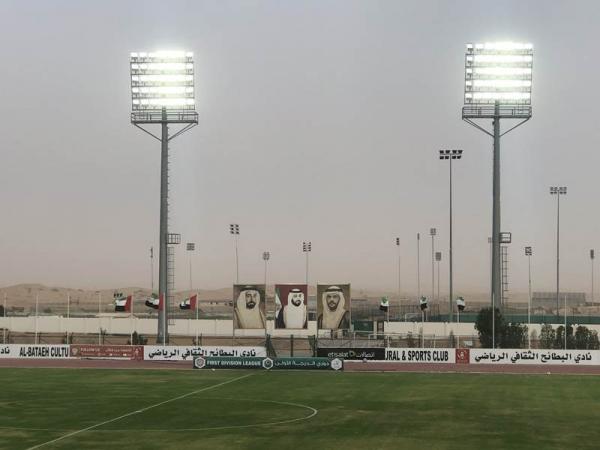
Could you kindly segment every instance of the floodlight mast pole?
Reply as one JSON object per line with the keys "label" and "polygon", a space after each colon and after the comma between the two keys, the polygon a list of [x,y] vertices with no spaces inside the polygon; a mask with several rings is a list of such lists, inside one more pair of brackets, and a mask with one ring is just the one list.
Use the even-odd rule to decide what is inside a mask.
{"label": "floodlight mast pole", "polygon": [[[182,134],[198,124],[198,115],[195,110],[193,68],[193,54],[188,52],[131,53],[130,65],[131,73],[132,104],[131,123],[149,135],[161,142],[161,174],[160,197],[159,242],[159,301],[157,341],[165,344],[169,342],[168,329],[168,314],[170,302],[170,292],[169,273],[171,276],[169,257],[169,244],[180,244],[180,235],[170,235],[168,231],[168,189],[169,141]],[[161,125],[160,137],[144,127],[148,125]],[[182,126],[169,136],[169,124],[174,124]],[[178,93],[172,93],[173,86]]]}
{"label": "floodlight mast pole", "polygon": [[[531,89],[533,54],[533,47],[529,44],[507,43],[493,43],[489,44],[468,44],[465,59],[465,103],[462,109],[462,119],[479,130],[493,138],[493,174],[492,255],[491,292],[492,320],[493,327],[496,303],[502,308],[502,297],[500,249],[501,215],[500,192],[500,138],[529,120],[532,114],[531,101]],[[521,120],[502,133],[500,125],[501,118]],[[493,128],[491,132],[474,121],[478,119],[492,119]],[[495,337],[493,332],[493,344],[495,347]]]}
{"label": "floodlight mast pole", "polygon": [[169,135],[166,108],[162,108],[161,115],[161,171],[160,194],[160,218],[159,241],[159,298],[158,325],[158,335],[157,341],[165,344],[169,341],[168,336],[168,303],[169,297],[167,291],[167,274],[168,270],[167,255],[168,213],[168,154],[169,150],[168,145]]}
{"label": "floodlight mast pole", "polygon": [[500,126],[499,103],[497,100],[494,106],[493,133],[493,195],[492,239],[492,313],[495,314],[495,308],[497,302],[502,309],[501,287],[500,244],[501,217],[500,196]]}

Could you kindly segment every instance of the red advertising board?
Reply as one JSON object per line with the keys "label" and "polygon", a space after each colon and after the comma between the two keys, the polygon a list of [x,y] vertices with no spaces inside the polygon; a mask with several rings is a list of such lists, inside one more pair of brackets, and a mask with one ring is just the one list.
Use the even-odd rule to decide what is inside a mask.
{"label": "red advertising board", "polygon": [[70,357],[87,358],[111,358],[118,359],[143,360],[143,346],[115,345],[92,345],[72,344],[70,347]]}
{"label": "red advertising board", "polygon": [[459,364],[469,364],[470,360],[470,353],[469,349],[465,349],[461,348],[462,349],[456,349],[456,363]]}

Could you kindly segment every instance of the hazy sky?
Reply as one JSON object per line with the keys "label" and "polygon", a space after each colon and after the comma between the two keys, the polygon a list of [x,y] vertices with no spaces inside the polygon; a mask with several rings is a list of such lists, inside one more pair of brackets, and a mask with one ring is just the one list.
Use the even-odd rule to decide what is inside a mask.
{"label": "hazy sky", "polygon": [[[416,290],[416,232],[421,232],[422,290],[430,290],[431,247],[429,227],[438,227],[437,247],[443,252],[441,291],[447,290],[448,204],[448,166],[436,157],[439,148],[464,148],[464,159],[455,164],[455,291],[488,290],[492,139],[461,121],[465,42],[510,40],[534,43],[533,120],[502,139],[502,230],[513,232],[509,273],[511,291],[527,290],[527,263],[522,247],[533,245],[534,289],[554,289],[556,200],[547,193],[550,185],[568,185],[568,196],[561,198],[561,285],[571,290],[590,290],[589,248],[600,249],[598,195],[600,132],[597,115],[599,77],[600,3],[595,1],[113,1],[0,1],[0,96],[1,166],[0,285],[30,282],[79,287],[150,286],[149,247],[158,243],[160,143],[130,125],[129,51],[184,49],[194,52],[199,126],[171,143],[171,231],[198,245],[194,257],[194,284],[208,289],[229,286],[235,275],[234,245],[227,224],[240,223],[240,274],[243,282],[263,280],[262,251],[270,250],[269,281],[290,282],[305,280],[302,240],[311,240],[310,281],[351,282],[354,288],[397,288],[397,235],[401,238],[403,291]],[[182,245],[177,250],[177,287],[188,287],[188,257]]]}

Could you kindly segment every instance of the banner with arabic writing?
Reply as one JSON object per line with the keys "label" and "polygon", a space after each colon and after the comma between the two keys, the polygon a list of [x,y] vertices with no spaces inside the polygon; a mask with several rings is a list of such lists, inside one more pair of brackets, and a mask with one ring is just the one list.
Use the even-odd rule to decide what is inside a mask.
{"label": "banner with arabic writing", "polygon": [[195,357],[205,356],[224,357],[265,357],[267,356],[265,347],[241,346],[144,346],[144,360],[159,361],[178,361],[191,360]]}
{"label": "banner with arabic writing", "polygon": [[470,364],[524,364],[547,365],[600,365],[600,350],[532,350],[510,349],[470,349]]}

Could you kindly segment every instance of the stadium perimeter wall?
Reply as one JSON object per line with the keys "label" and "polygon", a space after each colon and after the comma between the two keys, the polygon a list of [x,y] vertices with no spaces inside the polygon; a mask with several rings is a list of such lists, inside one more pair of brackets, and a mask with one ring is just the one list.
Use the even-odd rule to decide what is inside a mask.
{"label": "stadium perimeter wall", "polygon": [[[142,318],[113,315],[106,315],[98,317],[76,318],[68,318],[60,316],[32,316],[20,317],[14,316],[0,317],[0,328],[4,328],[10,331],[24,333],[36,331],[40,333],[74,333],[91,334],[98,333],[99,329],[105,330],[109,334],[120,334],[127,335],[133,331],[147,335],[156,334],[157,320],[153,318]],[[436,336],[448,336],[451,332],[456,336],[467,336],[478,337],[473,323],[421,322],[390,322],[384,324],[385,333],[392,334],[406,334]],[[169,334],[177,336],[194,336],[195,334],[211,336],[230,336],[234,333],[232,320],[192,319],[175,319],[169,327]],[[316,322],[310,321],[306,330],[289,330],[275,329],[273,321],[268,321],[266,332],[273,337],[294,335],[295,336],[313,336],[317,334]],[[266,335],[264,330],[246,330],[238,329],[234,331],[236,337],[258,337]],[[539,336],[541,329],[541,324],[532,324],[530,330]],[[585,325],[590,329],[600,332],[600,325]],[[324,329],[320,331],[321,336],[328,334]],[[563,323],[552,324],[555,329]],[[376,329],[375,322],[372,329]]]}

